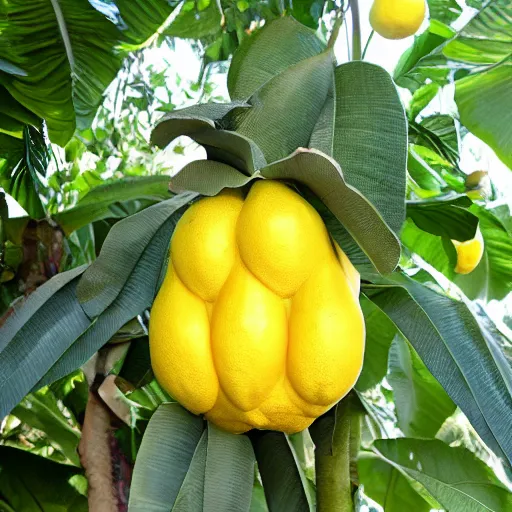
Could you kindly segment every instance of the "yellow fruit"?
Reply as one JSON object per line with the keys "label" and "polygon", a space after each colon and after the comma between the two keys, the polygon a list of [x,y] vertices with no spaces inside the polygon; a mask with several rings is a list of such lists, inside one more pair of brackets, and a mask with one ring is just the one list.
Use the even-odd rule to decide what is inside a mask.
{"label": "yellow fruit", "polygon": [[479,231],[474,239],[463,242],[452,240],[457,252],[457,263],[455,268],[455,272],[461,274],[468,274],[476,268],[480,262],[483,255],[484,247],[484,242]]}
{"label": "yellow fruit", "polygon": [[401,39],[415,34],[423,22],[425,15],[425,0],[375,0],[370,11],[370,22],[373,29],[384,38],[391,39]]}
{"label": "yellow fruit", "polygon": [[331,240],[319,215],[309,203],[285,185],[276,181],[260,180],[253,185],[245,199],[239,191],[226,191],[215,197],[201,199],[189,208],[178,222],[171,241],[170,260],[165,279],[152,308],[150,326],[150,347],[152,364],[158,383],[185,407],[195,414],[205,414],[206,418],[226,430],[238,433],[254,428],[278,430],[290,433],[303,430],[347,393],[355,383],[362,367],[365,333],[363,316],[359,304],[359,275],[346,256]]}

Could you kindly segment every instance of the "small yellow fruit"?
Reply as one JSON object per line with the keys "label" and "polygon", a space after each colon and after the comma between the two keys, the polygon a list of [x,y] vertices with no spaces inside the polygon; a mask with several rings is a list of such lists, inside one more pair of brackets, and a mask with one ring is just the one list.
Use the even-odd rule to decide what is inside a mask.
{"label": "small yellow fruit", "polygon": [[425,17],[425,0],[375,0],[370,11],[370,22],[373,29],[384,38],[391,39],[401,39],[415,34],[421,25]]}
{"label": "small yellow fruit", "polygon": [[468,274],[476,268],[480,262],[483,255],[484,247],[483,239],[479,231],[473,240],[470,240],[463,242],[452,240],[457,252],[457,263],[455,268],[455,272],[461,274]]}
{"label": "small yellow fruit", "polygon": [[260,180],[253,185],[245,199],[239,191],[226,191],[215,197],[201,199],[189,208],[178,222],[171,241],[170,260],[165,279],[152,308],[150,326],[150,349],[153,368],[160,385],[194,414],[205,414],[207,419],[230,432],[239,433],[255,428],[277,430],[290,433],[303,430],[347,393],[355,383],[362,366],[365,334],[364,321],[358,300],[360,276],[346,256],[331,240],[319,215],[309,203],[285,185],[276,181]]}

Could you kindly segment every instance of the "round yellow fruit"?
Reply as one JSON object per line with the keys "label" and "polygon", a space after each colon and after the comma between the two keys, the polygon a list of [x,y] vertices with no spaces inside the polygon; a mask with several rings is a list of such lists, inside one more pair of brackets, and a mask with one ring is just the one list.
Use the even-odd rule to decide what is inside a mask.
{"label": "round yellow fruit", "polygon": [[425,0],[375,0],[370,11],[370,22],[373,29],[384,38],[391,39],[402,39],[416,33],[424,20],[426,11]]}
{"label": "round yellow fruit", "polygon": [[191,412],[202,415],[220,427],[233,433],[241,433],[254,428],[277,430],[289,433],[301,431],[343,397],[355,383],[362,366],[365,335],[364,320],[359,304],[359,275],[346,256],[332,241],[318,213],[306,200],[282,183],[260,179],[251,188],[246,198],[238,191],[226,191],[214,197],[204,198],[192,205],[178,222],[171,241],[170,260],[165,279],[153,305],[150,323],[150,348],[152,365],[157,379],[163,388]]}
{"label": "round yellow fruit", "polygon": [[484,247],[483,239],[479,231],[474,239],[463,242],[452,240],[457,252],[457,263],[455,268],[455,272],[461,274],[468,274],[476,268],[480,262],[483,255]]}

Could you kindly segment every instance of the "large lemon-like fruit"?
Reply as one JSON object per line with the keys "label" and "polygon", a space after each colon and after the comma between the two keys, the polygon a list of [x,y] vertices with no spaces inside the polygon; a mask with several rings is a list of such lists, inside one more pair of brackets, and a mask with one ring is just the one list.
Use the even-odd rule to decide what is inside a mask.
{"label": "large lemon-like fruit", "polygon": [[370,22],[373,29],[384,38],[391,39],[401,39],[415,34],[421,25],[425,16],[425,0],[375,0],[370,11]]}
{"label": "large lemon-like fruit", "polygon": [[452,241],[455,246],[457,254],[457,263],[455,268],[455,272],[461,274],[469,274],[477,267],[481,260],[484,250],[484,241],[479,231],[476,237],[470,240],[463,242],[452,240]]}
{"label": "large lemon-like fruit", "polygon": [[251,188],[246,198],[238,191],[226,191],[214,197],[204,198],[192,205],[179,220],[171,240],[169,265],[164,281],[152,308],[150,323],[150,348],[152,365],[157,379],[161,386],[191,412],[205,414],[206,418],[225,430],[241,433],[253,428],[278,430],[290,433],[303,430],[347,393],[355,383],[362,366],[365,334],[364,321],[358,300],[359,275],[343,252],[332,242],[318,213],[302,197],[280,182],[259,180]]}

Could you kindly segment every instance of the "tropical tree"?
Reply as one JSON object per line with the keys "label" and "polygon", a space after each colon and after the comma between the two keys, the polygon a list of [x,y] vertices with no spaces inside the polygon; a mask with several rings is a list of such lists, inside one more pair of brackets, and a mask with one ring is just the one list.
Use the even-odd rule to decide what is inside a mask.
{"label": "tropical tree", "polygon": [[[512,276],[512,238],[507,197],[491,181],[485,168],[468,174],[461,160],[461,147],[471,135],[486,143],[506,166],[511,167],[512,11],[508,1],[470,2],[464,12],[454,0],[430,0],[427,26],[402,56],[392,76],[364,59],[358,1],[336,2],[94,1],[5,1],[0,7],[0,185],[28,214],[10,218],[5,195],[1,195],[1,270],[3,313],[0,348],[0,510],[170,510],[335,511],[382,507],[387,512],[413,510],[512,510],[511,477],[512,374],[510,341],[489,317],[489,304],[509,298]],[[297,357],[312,368],[308,382],[341,381],[345,357],[353,362],[344,371],[361,372],[351,391],[310,416],[309,428],[293,428],[257,419],[244,409],[226,423],[196,403],[205,396],[201,380],[186,379],[187,388],[202,390],[195,399],[172,384],[197,365],[192,352],[168,362],[170,386],[157,368],[165,358],[155,355],[155,327],[165,316],[186,330],[190,309],[172,300],[152,309],[156,296],[167,292],[167,269],[176,265],[168,245],[193,210],[227,193],[246,206],[263,182],[283,188],[324,223],[350,288],[344,299],[362,310],[366,331],[365,361],[357,362],[357,341],[335,340],[311,352],[307,346]],[[197,81],[185,83],[166,65],[155,64],[154,55],[180,45],[180,38],[192,39],[191,50],[202,59]],[[332,48],[344,23],[351,21],[351,60],[338,63]],[[259,377],[249,391],[267,387],[270,377],[265,365],[245,351],[244,372]],[[263,247],[270,244],[251,222],[245,231]],[[210,261],[200,253],[182,251],[184,261]],[[215,86],[227,70],[228,99]],[[179,170],[167,161],[172,154],[188,162]],[[264,200],[252,218],[269,219]],[[317,238],[303,230],[301,245],[313,244]],[[376,31],[383,32],[376,7],[371,21]],[[211,277],[219,272],[216,261],[205,268]],[[454,102],[447,110],[440,99],[452,94]],[[197,144],[203,148],[206,159],[197,159]],[[228,356],[239,353],[236,345],[229,345]]]}

